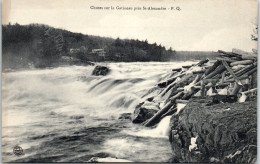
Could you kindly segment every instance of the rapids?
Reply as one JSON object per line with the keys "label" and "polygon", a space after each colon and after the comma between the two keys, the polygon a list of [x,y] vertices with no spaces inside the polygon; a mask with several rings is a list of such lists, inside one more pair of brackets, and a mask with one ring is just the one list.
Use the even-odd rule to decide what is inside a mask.
{"label": "rapids", "polygon": [[[152,129],[133,124],[128,119],[118,119],[121,113],[132,113],[137,105],[141,102],[146,99],[145,93],[158,82],[162,79],[167,77],[173,68],[193,63],[194,62],[184,62],[180,63],[170,62],[147,62],[145,63],[139,62],[133,63],[101,63],[111,68],[111,73],[106,76],[90,76],[94,66],[67,66],[55,68],[24,70],[8,72],[2,73],[2,157],[4,162],[86,162],[94,157],[102,159],[119,159],[137,162],[167,162],[171,157],[171,150],[168,138],[169,125],[170,117],[165,117],[157,126]],[[21,146],[24,152],[22,156],[15,156],[12,148],[16,145]]]}

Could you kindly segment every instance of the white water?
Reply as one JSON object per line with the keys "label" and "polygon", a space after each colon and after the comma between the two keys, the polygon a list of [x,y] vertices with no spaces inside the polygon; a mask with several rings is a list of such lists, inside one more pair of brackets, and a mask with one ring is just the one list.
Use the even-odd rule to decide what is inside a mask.
{"label": "white water", "polygon": [[[155,129],[148,129],[139,125],[133,125],[129,120],[117,120],[121,113],[132,113],[136,105],[146,99],[150,95],[142,96],[161,79],[167,78],[172,69],[184,65],[190,64],[193,62],[177,63],[153,63],[106,63],[113,70],[108,76],[102,77],[90,76],[94,67],[90,66],[74,66],[45,69],[27,70],[3,73],[2,101],[3,107],[2,139],[3,145],[3,157],[4,161],[32,162],[46,158],[48,162],[86,162],[92,157],[99,156],[110,159],[114,158],[135,161],[153,161],[164,162],[171,157],[171,153],[169,141],[165,139],[168,134],[168,128],[170,117],[164,118]],[[12,154],[12,148],[16,145],[20,145],[24,150],[24,155],[19,157]]]}

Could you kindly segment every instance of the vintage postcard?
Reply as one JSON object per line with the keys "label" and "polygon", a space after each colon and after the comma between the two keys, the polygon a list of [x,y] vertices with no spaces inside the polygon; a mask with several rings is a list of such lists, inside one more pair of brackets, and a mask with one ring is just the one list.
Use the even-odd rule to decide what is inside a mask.
{"label": "vintage postcard", "polygon": [[257,163],[257,84],[258,0],[109,0],[2,0],[2,162],[17,163],[52,162],[143,162],[204,163]]}

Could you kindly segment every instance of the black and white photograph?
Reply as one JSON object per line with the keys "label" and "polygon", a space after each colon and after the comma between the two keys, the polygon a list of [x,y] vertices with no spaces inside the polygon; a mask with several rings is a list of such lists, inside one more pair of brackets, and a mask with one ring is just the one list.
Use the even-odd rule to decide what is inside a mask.
{"label": "black and white photograph", "polygon": [[9,163],[105,163],[109,162],[130,163],[150,162],[163,163],[257,163],[257,110],[258,0],[113,0],[2,0],[2,146],[2,162]]}

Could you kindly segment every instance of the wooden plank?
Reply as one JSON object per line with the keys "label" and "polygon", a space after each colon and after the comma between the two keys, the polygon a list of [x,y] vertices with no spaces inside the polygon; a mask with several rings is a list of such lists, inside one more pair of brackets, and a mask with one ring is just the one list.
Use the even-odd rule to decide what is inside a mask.
{"label": "wooden plank", "polygon": [[222,62],[223,64],[229,72],[233,77],[238,84],[241,85],[242,84],[233,71],[228,65],[226,61],[223,60]]}

